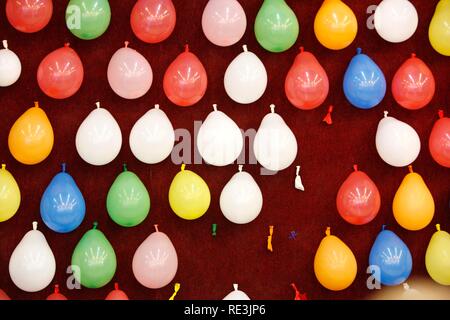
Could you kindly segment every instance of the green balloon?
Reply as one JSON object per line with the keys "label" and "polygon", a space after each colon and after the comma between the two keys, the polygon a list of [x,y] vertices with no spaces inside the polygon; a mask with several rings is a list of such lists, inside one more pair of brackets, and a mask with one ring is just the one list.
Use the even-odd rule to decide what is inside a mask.
{"label": "green balloon", "polygon": [[148,215],[150,208],[150,196],[145,186],[136,174],[127,170],[125,163],[124,166],[124,171],[118,175],[108,192],[106,204],[108,213],[112,220],[123,227],[132,227],[141,223]]}
{"label": "green balloon", "polygon": [[111,17],[111,12],[108,0],[70,0],[70,1],[66,9],[66,24],[68,29],[77,37],[84,40],[91,40],[99,37],[106,31],[110,23]]}
{"label": "green balloon", "polygon": [[287,50],[295,44],[299,34],[299,24],[296,16],[292,9],[288,6],[284,0],[265,0],[257,15],[254,26],[256,38],[260,45],[265,49],[271,52],[282,52]]}
{"label": "green balloon", "polygon": [[85,233],[76,246],[72,255],[72,269],[75,279],[84,286],[88,288],[99,288],[104,286],[110,282],[115,273],[117,265],[116,256],[112,245],[101,231],[96,229],[97,227],[97,222],[95,222],[93,228]]}

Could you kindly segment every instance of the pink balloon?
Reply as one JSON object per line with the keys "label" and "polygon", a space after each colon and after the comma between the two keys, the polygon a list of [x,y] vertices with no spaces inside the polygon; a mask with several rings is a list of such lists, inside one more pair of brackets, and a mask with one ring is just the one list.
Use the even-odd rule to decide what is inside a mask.
{"label": "pink balloon", "polygon": [[146,94],[152,85],[153,77],[152,69],[145,57],[135,50],[128,47],[128,42],[125,42],[125,47],[117,50],[110,60],[107,73],[108,81],[111,87],[116,94],[126,99],[136,99]]}
{"label": "pink balloon", "polygon": [[178,260],[176,251],[172,243],[166,234],[159,232],[155,224],[156,231],[145,239],[135,252],[132,263],[132,267],[134,275],[138,281],[140,283],[147,288],[156,289],[164,287],[172,281],[176,274],[178,266]]}
{"label": "pink balloon", "polygon": [[208,40],[219,46],[230,46],[238,42],[245,33],[247,24],[245,12],[239,2],[235,0],[209,0],[203,12],[202,21],[202,25],[203,31]]}

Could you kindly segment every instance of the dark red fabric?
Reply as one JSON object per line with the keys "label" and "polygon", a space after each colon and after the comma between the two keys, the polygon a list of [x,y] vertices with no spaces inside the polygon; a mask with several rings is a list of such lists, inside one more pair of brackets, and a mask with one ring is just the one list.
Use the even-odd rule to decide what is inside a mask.
{"label": "dark red fabric", "polygon": [[[80,237],[97,221],[117,252],[118,266],[115,279],[131,299],[168,299],[173,291],[173,284],[159,290],[144,289],[133,277],[131,263],[134,251],[153,229],[154,223],[172,239],[178,253],[180,267],[174,281],[182,283],[176,299],[221,299],[230,291],[234,282],[253,299],[294,299],[294,293],[290,284],[295,282],[300,292],[306,292],[309,299],[353,299],[367,297],[366,270],[370,248],[382,224],[386,224],[408,244],[414,258],[413,275],[426,275],[424,256],[428,242],[438,221],[444,230],[450,231],[449,198],[449,169],[438,166],[430,157],[427,141],[439,107],[449,113],[449,58],[435,53],[428,40],[427,32],[436,1],[412,0],[419,14],[419,27],[412,38],[401,44],[388,43],[366,27],[367,7],[377,2],[370,0],[347,0],[358,18],[359,28],[357,37],[350,47],[336,52],[325,49],[316,41],[312,21],[322,1],[288,1],[300,21],[300,36],[295,46],[282,54],[267,53],[256,42],[253,30],[254,21],[262,0],[240,0],[247,14],[248,26],[244,38],[235,46],[224,48],[216,47],[205,38],[201,29],[201,15],[207,0],[173,0],[178,14],[175,31],[167,41],[154,45],[144,44],[133,35],[128,19],[135,0],[111,0],[112,18],[110,27],[101,38],[91,41],[77,40],[65,27],[64,9],[68,1],[54,1],[54,14],[50,23],[43,31],[33,34],[18,33],[6,21],[5,0],[1,0],[0,39],[8,39],[10,48],[18,54],[23,64],[22,76],[14,86],[0,89],[1,116],[0,157],[19,183],[22,194],[21,208],[14,218],[0,224],[0,285],[13,299],[43,299],[54,290],[51,286],[39,293],[24,293],[15,287],[8,274],[8,258],[33,221],[37,220],[56,257],[57,272],[53,283],[60,283],[61,293],[72,299],[103,299],[113,288],[113,282],[101,289],[67,290],[65,285],[72,252]],[[143,165],[131,154],[128,139],[133,123],[157,102],[177,128],[188,128],[192,133],[194,120],[204,120],[214,102],[243,128],[257,128],[263,116],[269,112],[269,104],[273,102],[298,139],[299,153],[295,164],[275,176],[260,176],[258,165],[245,165],[261,187],[264,197],[263,211],[255,222],[240,226],[228,222],[220,212],[218,199],[222,188],[237,170],[235,165],[221,168],[204,165],[187,166],[206,179],[212,193],[211,207],[205,216],[195,221],[184,221],[171,212],[167,198],[170,182],[180,168],[169,160],[157,165]],[[374,142],[377,124],[385,109],[393,116],[410,124],[419,132],[423,146],[414,167],[424,178],[436,201],[436,213],[432,223],[426,229],[416,232],[404,231],[394,220],[391,209],[392,199],[408,168],[393,168],[383,162],[377,154]],[[378,63],[385,75],[389,85],[396,70],[412,52],[425,61],[434,73],[437,85],[436,94],[429,106],[419,111],[408,111],[395,104],[389,89],[380,106],[369,110],[355,109],[345,99],[342,88],[343,74],[358,45]],[[61,162],[65,162],[84,195],[88,213],[81,226],[70,234],[55,234],[42,223],[39,212],[40,197],[53,176],[59,171]],[[94,167],[82,161],[75,150],[75,136],[78,126],[94,107],[98,100],[116,117],[122,130],[124,141],[121,152],[114,162],[102,167]],[[25,166],[14,160],[8,151],[7,136],[13,123],[37,99],[47,113],[55,131],[55,145],[49,158],[39,165]],[[301,44],[315,55],[328,73],[330,84],[330,95],[320,108],[308,112],[299,110],[290,105],[284,93],[284,78]],[[128,229],[117,226],[108,216],[106,210],[106,195],[123,162],[142,179],[149,190],[152,202],[150,215],[141,225]],[[85,77],[82,87],[74,97],[60,101],[50,99],[40,91],[36,81],[36,71],[40,61],[51,51],[62,46],[69,41],[84,63]],[[165,69],[182,50],[186,42],[204,64],[209,78],[208,89],[204,98],[194,107],[182,108],[170,103],[163,93],[162,82]],[[358,277],[349,289],[337,293],[326,290],[316,280],[313,270],[314,255],[327,226],[353,250],[358,262]],[[349,225],[336,213],[335,194],[355,163],[373,179],[381,193],[381,211],[375,220],[364,226]],[[113,93],[108,84],[106,74],[109,59],[125,40],[148,59],[154,71],[154,82],[148,94],[137,100],[124,100]],[[264,61],[269,76],[268,89],[260,100],[250,105],[237,105],[227,96],[223,87],[223,75],[229,63],[242,51],[241,44],[245,44]],[[305,192],[294,189],[295,165],[300,164]],[[334,104],[333,125],[328,125],[322,121],[330,104]],[[274,225],[273,252],[266,250],[269,225]],[[217,223],[217,236],[212,238],[210,226]],[[291,231],[299,232],[295,240],[288,239]]]}

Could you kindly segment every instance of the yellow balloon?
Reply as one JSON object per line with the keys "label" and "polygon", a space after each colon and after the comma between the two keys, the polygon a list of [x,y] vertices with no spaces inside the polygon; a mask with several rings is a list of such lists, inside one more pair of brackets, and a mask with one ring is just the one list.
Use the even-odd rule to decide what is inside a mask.
{"label": "yellow balloon", "polygon": [[446,56],[450,56],[450,0],[441,0],[437,5],[434,15],[430,23],[429,30],[429,34],[428,32],[430,42],[433,48],[439,53]]}
{"label": "yellow balloon", "polygon": [[345,48],[351,44],[355,38],[358,30],[358,25],[356,17],[350,7],[340,0],[325,0],[316,15],[314,23],[314,32],[319,42],[328,49],[337,50]]}
{"label": "yellow balloon", "polygon": [[433,219],[435,208],[433,197],[421,176],[413,171],[411,166],[409,166],[410,173],[406,175],[396,193],[394,198],[392,207],[394,216],[399,225],[408,230],[416,231],[425,228]]}
{"label": "yellow balloon", "polygon": [[448,232],[440,230],[440,225],[438,224],[436,225],[437,231],[433,235],[429,243],[426,253],[425,260],[426,268],[431,278],[438,283],[444,285],[450,285],[450,235]]}
{"label": "yellow balloon", "polygon": [[184,219],[189,220],[197,219],[204,215],[209,208],[211,197],[209,188],[205,181],[197,174],[189,170],[185,170],[185,164],[183,164],[179,173],[174,177],[169,190],[169,202],[171,207],[175,214]]}
{"label": "yellow balloon", "polygon": [[20,190],[16,181],[11,173],[6,169],[6,165],[2,164],[0,171],[0,222],[6,221],[15,215],[20,205],[21,197]]}
{"label": "yellow balloon", "polygon": [[352,284],[357,274],[357,263],[354,254],[348,246],[336,236],[330,234],[330,228],[328,227],[326,231],[326,237],[323,238],[317,251],[314,260],[314,270],[316,277],[322,286],[330,290],[335,291],[344,290]]}
{"label": "yellow balloon", "polygon": [[35,106],[29,109],[19,117],[13,125],[9,133],[8,142],[9,149],[14,158],[18,161],[24,164],[31,165],[42,162],[50,153],[52,149],[54,141],[54,133],[50,122],[46,114],[39,106],[37,102],[35,102]]}

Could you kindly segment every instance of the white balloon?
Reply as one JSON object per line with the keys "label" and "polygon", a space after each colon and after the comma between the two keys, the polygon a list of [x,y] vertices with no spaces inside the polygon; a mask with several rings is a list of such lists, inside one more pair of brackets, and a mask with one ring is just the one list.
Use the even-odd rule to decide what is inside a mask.
{"label": "white balloon", "polygon": [[415,7],[409,0],[383,0],[377,7],[374,16],[374,23],[376,31],[381,37],[387,41],[395,43],[406,41],[408,39],[413,35],[417,28],[418,24],[418,15]]}
{"label": "white balloon", "polygon": [[15,83],[19,78],[21,73],[21,69],[22,69],[20,60],[16,54],[12,51],[8,49],[8,45],[6,40],[3,40],[3,44],[4,48],[0,50],[0,87],[6,87],[11,85]]}
{"label": "white balloon", "polygon": [[27,232],[14,250],[9,261],[9,273],[12,280],[15,285],[22,290],[28,292],[37,292],[47,287],[53,279],[55,274],[56,268],[55,258],[52,251],[47,242],[45,237],[41,232],[37,230],[37,222],[33,222],[33,230]]}
{"label": "white balloon", "polygon": [[129,136],[129,142],[131,150],[135,157],[141,161],[148,164],[153,164],[158,163],[166,159],[170,154],[173,148],[175,141],[175,133],[172,124],[164,111],[160,110],[158,105],[156,104],[154,108],[145,113],[134,125]]}
{"label": "white balloon", "polygon": [[217,104],[212,105],[215,110],[210,113],[202,124],[198,132],[197,141],[197,146],[200,154],[207,163],[216,166],[224,166],[233,163],[238,157],[242,151],[243,145],[243,137],[240,129],[234,121],[223,112],[217,110]]}
{"label": "white balloon", "polygon": [[264,117],[254,139],[254,153],[257,160],[262,166],[269,170],[276,171],[282,170],[288,167],[292,164],[296,157],[298,149],[296,137],[287,125],[282,117],[274,112],[275,106],[270,104],[271,112]]}
{"label": "white balloon", "polygon": [[263,63],[254,53],[248,51],[246,45],[243,46],[244,52],[240,53],[230,64],[225,72],[224,81],[225,89],[230,98],[239,103],[244,104],[252,103],[258,100],[265,92],[267,85],[267,73]]}
{"label": "white balloon", "polygon": [[381,158],[387,163],[395,167],[403,167],[412,163],[419,155],[421,144],[419,137],[416,131],[409,125],[392,117],[387,116],[388,112],[385,110],[383,119],[381,119],[378,125],[376,136],[376,148]]}
{"label": "white balloon", "polygon": [[238,290],[238,284],[233,284],[234,290],[224,297],[223,300],[251,300],[248,295],[244,292],[240,290]]}
{"label": "white balloon", "polygon": [[76,148],[81,158],[85,161],[90,164],[99,166],[107,164],[114,160],[120,151],[122,143],[122,136],[120,128],[117,122],[108,110],[101,108],[99,103],[97,103],[97,108],[90,113],[83,121],[78,129],[76,136]]}
{"label": "white balloon", "polygon": [[258,185],[251,175],[246,172],[242,172],[242,165],[239,165],[239,172],[233,175],[233,176],[225,186],[222,191],[220,197],[220,208],[225,217],[230,221],[237,224],[245,224],[250,222],[257,218],[261,211],[263,203],[263,198],[262,193]]}

